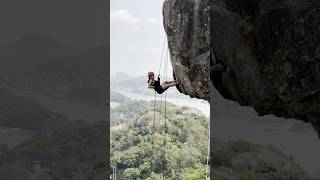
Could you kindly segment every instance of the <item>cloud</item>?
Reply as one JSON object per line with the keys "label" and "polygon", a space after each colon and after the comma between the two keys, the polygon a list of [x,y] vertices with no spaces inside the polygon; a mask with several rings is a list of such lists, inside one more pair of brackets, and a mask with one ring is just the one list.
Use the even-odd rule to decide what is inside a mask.
{"label": "cloud", "polygon": [[161,24],[160,20],[159,20],[155,18],[148,18],[145,20],[149,23],[154,24]]}
{"label": "cloud", "polygon": [[141,20],[137,17],[135,17],[128,12],[128,11],[124,9],[121,9],[112,11],[111,10],[110,17],[111,22],[121,23],[133,25],[139,23]]}

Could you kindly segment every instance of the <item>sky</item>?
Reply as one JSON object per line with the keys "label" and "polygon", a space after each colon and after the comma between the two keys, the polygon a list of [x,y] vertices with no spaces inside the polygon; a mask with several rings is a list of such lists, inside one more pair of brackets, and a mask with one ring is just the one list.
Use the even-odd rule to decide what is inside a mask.
{"label": "sky", "polygon": [[[152,71],[158,74],[162,53],[165,36],[163,25],[162,10],[163,0],[111,0],[110,3],[110,62],[111,67],[110,70],[112,75],[118,72],[124,72],[134,77],[146,75],[148,71]],[[168,77],[172,77],[172,68],[170,62],[168,64]],[[165,69],[161,69],[162,75]],[[163,61],[162,67],[164,67],[164,59]]]}
{"label": "sky", "polygon": [[0,45],[4,44],[17,42],[24,33],[36,33],[48,35],[63,45],[69,46],[85,50],[99,46],[108,44],[107,22],[108,12],[107,5],[108,1],[104,0],[91,0],[89,4],[87,0],[0,0],[0,21],[1,25],[0,32]]}

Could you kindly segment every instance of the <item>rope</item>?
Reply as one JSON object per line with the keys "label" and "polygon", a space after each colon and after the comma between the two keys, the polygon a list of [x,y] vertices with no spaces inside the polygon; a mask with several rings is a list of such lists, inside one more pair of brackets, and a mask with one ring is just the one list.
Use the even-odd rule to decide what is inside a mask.
{"label": "rope", "polygon": [[[166,138],[167,132],[167,90],[165,93],[164,111],[164,121],[165,119],[164,124],[164,144],[163,148],[164,146],[163,153],[164,160],[163,167],[163,179],[165,179],[165,175],[166,165],[167,164],[166,159],[166,146],[167,142]],[[168,75],[167,77],[168,69],[167,71],[169,57],[168,53],[168,49],[167,49],[165,65],[165,81],[167,81]]]}
{"label": "rope", "polygon": [[163,57],[165,49],[166,40],[167,40],[166,36],[165,35],[162,49],[161,62],[160,60],[159,72],[158,70],[159,73],[159,77],[160,75],[162,64]]}
{"label": "rope", "polygon": [[[167,141],[166,137],[167,133],[167,91],[165,92],[164,101],[164,138],[163,155],[164,159],[162,168],[163,172],[162,173],[163,179],[165,179],[165,169],[167,164],[166,157],[166,147]],[[154,173],[155,160],[154,155],[154,134],[155,130],[156,112],[156,99],[157,95],[155,91],[154,109],[154,113],[152,131],[152,156],[153,160],[152,165],[152,172]],[[209,173],[209,167],[210,139],[210,125],[209,123],[208,136],[208,148],[206,160],[206,180],[210,180]],[[165,75],[165,81],[167,81],[168,75],[167,77],[168,69],[168,63],[170,56],[168,48],[166,48],[165,63],[164,73]],[[166,41],[166,37],[164,40],[162,52],[160,65],[159,70],[159,76],[160,76],[163,58]],[[162,103],[163,95],[161,95],[160,108],[160,117],[162,113]]]}
{"label": "rope", "polygon": [[[155,165],[154,148],[154,143],[155,145],[154,138],[155,129],[156,113],[156,105],[157,95],[155,91],[154,100],[153,117],[152,132],[152,150],[151,148],[152,154],[152,173],[154,173]],[[164,52],[165,51],[166,37],[167,36],[164,36],[164,40],[163,44],[162,51],[161,59],[159,69],[159,76],[160,76],[162,64]],[[160,109],[160,114],[161,116],[162,102],[162,96],[161,94]]]}
{"label": "rope", "polygon": [[206,168],[206,180],[209,180],[210,178],[209,170],[210,170],[209,162],[210,152],[210,124],[209,122],[208,133],[208,142],[207,153]]}
{"label": "rope", "polygon": [[152,132],[152,172],[154,172],[154,166],[155,162],[154,153],[154,132],[155,128],[156,112],[156,98],[157,96],[155,91],[154,100],[154,112],[153,117],[154,115],[153,119]]}
{"label": "rope", "polygon": [[164,156],[163,171],[163,179],[165,179],[165,175],[166,165],[167,164],[166,159],[166,148],[167,140],[166,142],[167,128],[167,102],[166,104],[167,92],[165,95],[165,101],[164,105],[165,103],[164,107],[165,106],[164,120],[165,118],[164,127],[165,125],[164,133],[165,131],[164,136]]}

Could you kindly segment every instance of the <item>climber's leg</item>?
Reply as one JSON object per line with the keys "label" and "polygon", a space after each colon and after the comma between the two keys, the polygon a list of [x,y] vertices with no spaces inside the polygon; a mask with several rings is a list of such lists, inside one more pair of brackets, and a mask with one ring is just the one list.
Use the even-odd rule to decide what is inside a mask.
{"label": "climber's leg", "polygon": [[161,84],[162,85],[171,84],[172,83],[176,83],[178,81],[166,81]]}
{"label": "climber's leg", "polygon": [[170,86],[170,84],[163,84],[162,86],[163,92],[167,90]]}
{"label": "climber's leg", "polygon": [[171,83],[162,85],[163,92],[164,91],[165,91],[170,87],[177,86],[175,85],[179,84],[179,82],[173,82]]}

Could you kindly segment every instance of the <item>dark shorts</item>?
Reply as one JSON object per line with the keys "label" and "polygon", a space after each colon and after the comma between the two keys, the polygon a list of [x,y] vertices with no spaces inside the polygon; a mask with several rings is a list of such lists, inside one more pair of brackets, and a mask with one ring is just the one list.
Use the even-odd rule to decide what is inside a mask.
{"label": "dark shorts", "polygon": [[162,87],[163,86],[157,86],[156,85],[155,90],[158,94],[162,94],[164,91]]}

